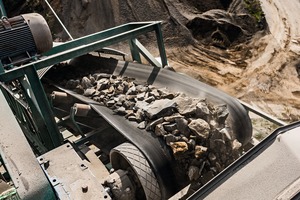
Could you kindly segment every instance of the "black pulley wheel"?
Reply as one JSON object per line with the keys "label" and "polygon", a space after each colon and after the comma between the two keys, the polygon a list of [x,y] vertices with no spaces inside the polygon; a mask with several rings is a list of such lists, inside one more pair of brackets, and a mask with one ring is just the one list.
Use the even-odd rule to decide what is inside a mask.
{"label": "black pulley wheel", "polygon": [[129,171],[135,184],[137,187],[137,193],[136,195],[137,199],[156,200],[161,199],[161,193],[158,182],[147,160],[137,147],[136,147],[130,143],[124,143],[116,147],[111,150],[110,157],[112,167],[116,170],[120,169]]}

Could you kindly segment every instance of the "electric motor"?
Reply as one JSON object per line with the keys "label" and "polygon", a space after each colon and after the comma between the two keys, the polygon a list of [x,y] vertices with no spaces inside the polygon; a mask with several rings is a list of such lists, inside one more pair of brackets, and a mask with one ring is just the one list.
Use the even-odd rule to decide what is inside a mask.
{"label": "electric motor", "polygon": [[18,65],[25,63],[31,60],[38,55],[51,49],[53,44],[51,33],[46,21],[42,16],[36,13],[31,13],[29,14],[25,14],[11,18],[4,17],[0,19],[0,58],[2,65],[6,66],[11,64]]}

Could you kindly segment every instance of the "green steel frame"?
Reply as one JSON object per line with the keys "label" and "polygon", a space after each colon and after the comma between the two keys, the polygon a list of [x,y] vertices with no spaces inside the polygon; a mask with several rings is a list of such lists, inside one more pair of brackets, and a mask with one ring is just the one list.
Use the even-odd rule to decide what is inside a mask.
{"label": "green steel frame", "polygon": [[2,0],[0,0],[0,18],[7,16],[5,8]]}
{"label": "green steel frame", "polygon": [[[167,59],[161,29],[161,22],[157,22],[138,22],[126,24],[67,42],[53,48],[47,52],[38,60],[33,57],[33,62],[20,66],[3,66],[0,60],[0,87],[24,132],[30,143],[36,147],[35,150],[41,154],[62,144],[63,140],[56,123],[49,103],[37,73],[37,70],[53,65],[72,58],[80,56],[123,41],[128,41],[131,51],[133,61],[141,62],[141,54],[151,64],[157,67],[163,67],[167,65]],[[149,32],[155,32],[159,53],[160,53],[161,63],[158,62],[142,44],[136,38]],[[19,84],[25,100],[21,101],[8,85],[16,81]]]}

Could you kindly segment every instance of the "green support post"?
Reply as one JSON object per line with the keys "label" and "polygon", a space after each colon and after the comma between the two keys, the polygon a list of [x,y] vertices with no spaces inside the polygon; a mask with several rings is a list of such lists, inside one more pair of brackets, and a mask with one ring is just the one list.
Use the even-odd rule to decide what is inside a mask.
{"label": "green support post", "polygon": [[35,112],[40,112],[40,116],[43,118],[44,124],[40,124],[39,126],[41,127],[45,126],[45,127],[47,131],[46,133],[41,133],[46,141],[44,141],[45,145],[48,150],[55,148],[61,145],[63,140],[63,139],[59,131],[55,121],[54,118],[52,111],[45,93],[41,83],[36,71],[34,65],[32,65],[24,69],[27,78],[31,88],[34,88],[34,92],[31,93],[34,94],[34,98],[32,96],[31,99],[36,99],[34,100],[37,102],[34,102],[37,109]]}
{"label": "green support post", "polygon": [[155,23],[155,30],[157,41],[157,43],[160,54],[161,59],[162,67],[168,66],[167,58],[164,44],[163,39],[163,37],[161,29],[161,23],[157,23],[156,25]]}
{"label": "green support post", "polygon": [[1,18],[5,16],[7,16],[5,8],[2,0],[0,0],[0,18]]}
{"label": "green support post", "polygon": [[137,39],[135,38],[131,39],[129,41],[130,51],[131,49],[132,60],[135,61],[139,63],[141,63],[141,59],[138,48],[137,49],[136,43],[135,45]]}

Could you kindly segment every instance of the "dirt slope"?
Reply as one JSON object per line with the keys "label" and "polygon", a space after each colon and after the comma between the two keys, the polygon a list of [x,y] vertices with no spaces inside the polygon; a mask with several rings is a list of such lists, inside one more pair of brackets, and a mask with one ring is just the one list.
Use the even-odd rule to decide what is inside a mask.
{"label": "dirt slope", "polygon": [[[149,0],[145,1],[131,0],[122,1],[118,0],[74,0],[70,1],[50,0],[51,4],[73,36],[78,37],[118,25],[132,21],[163,20],[163,31],[166,44],[169,62],[177,71],[185,73],[199,80],[219,88],[240,99],[256,106],[270,114],[287,121],[294,121],[299,119],[300,113],[300,94],[298,73],[300,66],[298,59],[299,47],[299,27],[298,23],[300,3],[295,0],[288,2],[283,2],[279,0],[261,0],[262,7],[268,26],[268,31],[258,31],[263,28],[257,25],[241,23],[252,21],[245,14],[245,2],[255,2],[247,0],[212,0],[208,1],[168,0]],[[52,28],[55,38],[67,39],[67,35],[63,31],[43,1],[37,0],[27,6],[23,4],[20,9],[16,10],[9,8],[10,13],[17,14],[29,8],[43,14]],[[233,23],[241,32],[234,41],[228,42],[232,33],[225,32]],[[228,11],[218,16],[209,14],[211,9],[216,9]],[[199,26],[195,29],[188,29],[187,24],[197,18],[193,23]],[[230,22],[222,25],[225,13],[230,13],[226,20],[230,18]],[[143,41],[152,45],[152,36],[148,35]],[[202,24],[212,17],[218,18],[216,21]],[[211,26],[209,30],[203,33],[201,32],[205,26]],[[219,40],[223,42],[220,46]],[[20,0],[15,4],[20,4]]]}

